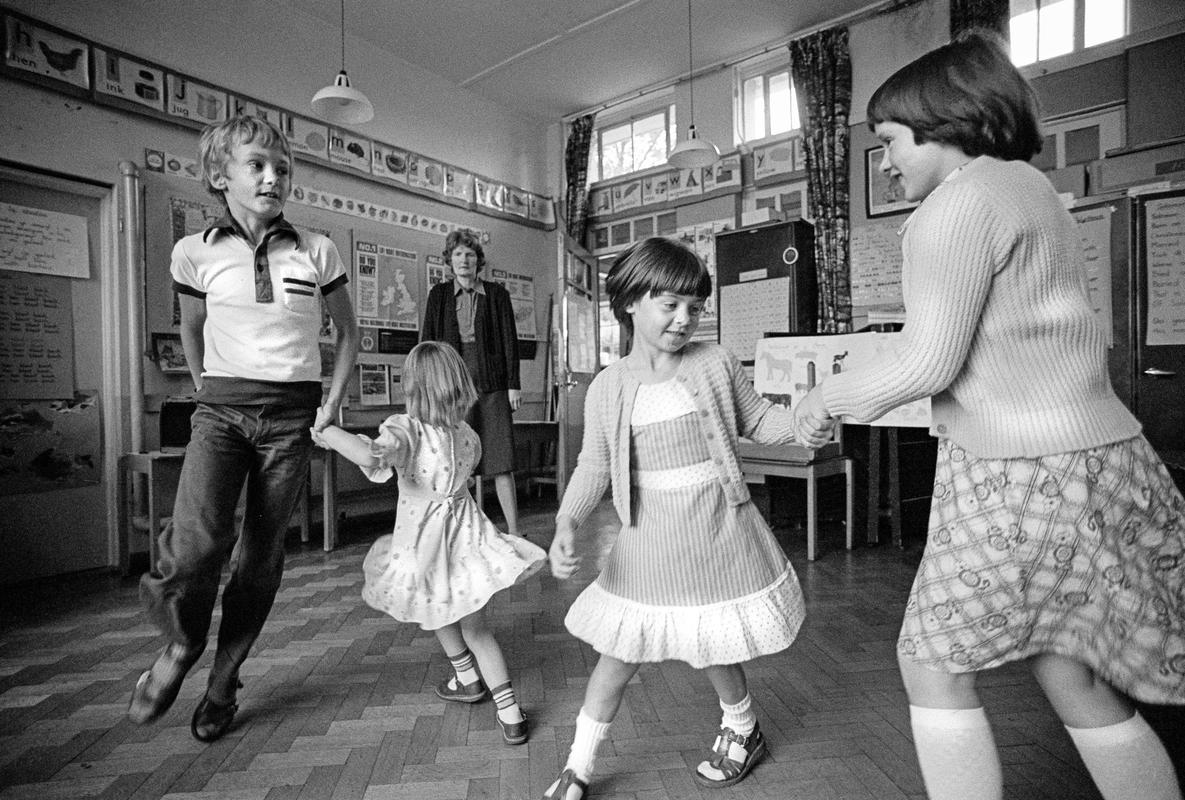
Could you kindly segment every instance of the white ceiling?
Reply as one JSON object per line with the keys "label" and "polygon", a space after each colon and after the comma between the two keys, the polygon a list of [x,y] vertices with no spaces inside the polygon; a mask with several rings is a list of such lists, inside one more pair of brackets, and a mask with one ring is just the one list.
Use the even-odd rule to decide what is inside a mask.
{"label": "white ceiling", "polygon": [[[688,0],[345,0],[345,23],[348,39],[356,37],[502,105],[551,121],[687,74],[688,65]],[[759,51],[765,46],[879,3],[868,0],[692,0],[691,11],[695,70]],[[330,0],[294,0],[299,9],[326,22],[336,35],[340,25],[341,3]]]}

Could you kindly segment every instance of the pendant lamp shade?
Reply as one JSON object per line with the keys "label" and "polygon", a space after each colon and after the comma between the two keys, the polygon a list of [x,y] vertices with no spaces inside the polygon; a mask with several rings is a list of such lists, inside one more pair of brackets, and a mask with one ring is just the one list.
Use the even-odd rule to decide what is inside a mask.
{"label": "pendant lamp shade", "polygon": [[705,168],[713,165],[719,158],[718,147],[709,141],[699,138],[694,125],[690,125],[688,138],[678,144],[670,153],[668,159],[668,164],[678,169]]}
{"label": "pendant lamp shade", "polygon": [[351,86],[345,67],[345,0],[341,0],[341,68],[333,83],[317,91],[311,101],[311,106],[317,115],[328,122],[340,124],[356,124],[370,121],[374,116],[374,109],[370,100],[361,92]]}
{"label": "pendant lamp shade", "polygon": [[688,138],[681,142],[669,153],[668,164],[678,169],[706,168],[712,166],[719,158],[719,151],[716,145],[705,139],[700,139],[696,131],[694,113],[694,79],[692,37],[691,0],[687,0],[688,38],[688,75],[690,108]]}
{"label": "pendant lamp shade", "polygon": [[317,115],[328,121],[343,124],[356,124],[370,121],[374,116],[374,109],[372,103],[363,93],[352,87],[346,71],[342,70],[338,73],[333,84],[325,87],[316,92],[311,101],[312,108]]}

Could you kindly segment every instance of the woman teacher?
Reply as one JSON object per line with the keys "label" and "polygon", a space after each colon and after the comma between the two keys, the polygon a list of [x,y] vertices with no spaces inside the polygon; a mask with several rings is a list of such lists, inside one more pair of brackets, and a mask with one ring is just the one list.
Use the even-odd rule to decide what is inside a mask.
{"label": "woman teacher", "polygon": [[482,280],[479,275],[486,262],[482,245],[474,233],[467,230],[454,230],[447,237],[442,255],[452,271],[452,280],[433,286],[429,293],[420,339],[447,342],[461,353],[479,392],[479,401],[473,408],[467,420],[481,438],[482,456],[474,474],[493,478],[509,534],[518,535],[517,499],[513,473],[514,449],[512,414],[522,403],[516,325],[509,293],[502,285]]}

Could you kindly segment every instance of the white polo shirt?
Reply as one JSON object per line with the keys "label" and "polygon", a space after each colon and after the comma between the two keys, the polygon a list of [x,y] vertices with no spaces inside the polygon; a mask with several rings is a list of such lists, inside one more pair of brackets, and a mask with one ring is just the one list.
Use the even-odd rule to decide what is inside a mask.
{"label": "white polo shirt", "polygon": [[233,219],[228,214],[208,230],[179,239],[172,251],[171,273],[176,291],[206,300],[203,377],[230,378],[272,382],[321,381],[318,337],[322,322],[320,297],[347,284],[345,267],[334,243],[328,237],[309,231],[299,232],[281,217],[276,220],[255,251]]}

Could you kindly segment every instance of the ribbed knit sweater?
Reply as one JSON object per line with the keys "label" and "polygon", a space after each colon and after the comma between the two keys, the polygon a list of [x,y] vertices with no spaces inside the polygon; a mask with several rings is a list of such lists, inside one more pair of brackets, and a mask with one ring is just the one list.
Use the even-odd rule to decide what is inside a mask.
{"label": "ribbed knit sweater", "polygon": [[821,387],[830,414],[865,423],[904,403],[932,395],[932,435],[948,438],[975,455],[985,457],[1034,457],[1098,446],[1136,436],[1141,426],[1112,390],[1107,372],[1105,336],[1090,307],[1076,226],[1048,180],[1030,164],[982,156],[956,171],[924,200],[904,225],[902,283],[906,322],[896,357],[874,367],[828,376]]}

